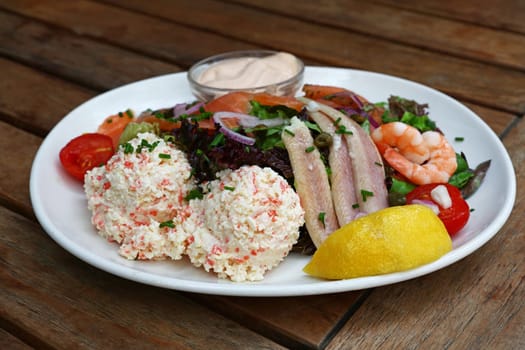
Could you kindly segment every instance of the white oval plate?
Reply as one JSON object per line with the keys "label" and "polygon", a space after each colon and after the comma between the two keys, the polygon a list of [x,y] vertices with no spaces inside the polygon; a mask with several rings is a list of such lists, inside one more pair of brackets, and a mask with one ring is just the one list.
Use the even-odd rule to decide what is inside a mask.
{"label": "white oval plate", "polygon": [[[309,277],[302,270],[310,257],[292,254],[279,266],[267,274],[263,281],[254,283],[236,283],[220,280],[214,275],[192,265],[186,260],[157,262],[129,261],[119,256],[116,245],[109,243],[98,235],[91,224],[82,186],[73,180],[62,170],[58,156],[60,150],[68,141],[82,133],[94,131],[106,116],[130,108],[138,113],[148,108],[170,107],[177,103],[193,101],[184,73],[171,74],[141,81],[120,87],[95,97],[76,108],[55,126],[44,140],[34,159],[30,181],[30,194],[35,214],[46,232],[62,247],[84,261],[107,272],[145,284],[185,291],[221,295],[244,296],[282,296],[322,294],[356,290],[386,285],[422,276],[447,266],[474,252],[497,233],[511,213],[516,196],[516,181],[512,163],[503,145],[491,129],[469,109],[452,98],[431,88],[399,78],[365,71],[324,67],[306,67],[305,83],[340,86],[348,88],[375,102],[384,101],[392,94],[429,104],[430,115],[453,143],[456,151],[463,151],[472,166],[491,158],[492,163],[482,186],[468,201],[473,210],[469,224],[454,238],[452,251],[432,263],[407,271],[389,274],[334,281],[328,281]],[[454,142],[454,137],[464,137],[464,142]]]}

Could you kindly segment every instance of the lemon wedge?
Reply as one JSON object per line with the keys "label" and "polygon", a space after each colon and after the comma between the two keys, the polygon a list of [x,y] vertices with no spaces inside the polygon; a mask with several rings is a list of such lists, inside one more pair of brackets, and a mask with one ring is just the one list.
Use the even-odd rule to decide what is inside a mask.
{"label": "lemon wedge", "polygon": [[345,279],[363,276],[377,275],[407,270],[434,261],[452,249],[452,242],[442,222],[432,210],[423,205],[414,204],[402,206],[389,207],[354,220],[332,233],[319,247],[308,264],[304,268],[304,272],[313,276],[328,279]]}

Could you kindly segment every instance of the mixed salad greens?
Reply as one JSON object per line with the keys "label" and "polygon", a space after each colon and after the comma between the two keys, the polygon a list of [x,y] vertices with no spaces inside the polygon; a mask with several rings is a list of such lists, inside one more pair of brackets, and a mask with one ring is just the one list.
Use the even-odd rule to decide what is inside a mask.
{"label": "mixed salad greens", "polygon": [[[207,103],[198,102],[178,104],[171,108],[144,111],[137,116],[128,111],[107,118],[95,133],[82,135],[82,142],[74,140],[62,149],[60,156],[64,168],[80,180],[85,172],[94,167],[105,163],[120,146],[125,150],[130,141],[140,132],[153,132],[172,142],[187,155],[193,170],[192,174],[200,184],[215,179],[215,174],[222,169],[235,169],[245,165],[258,165],[262,167],[270,167],[283,176],[293,186],[296,181],[289,154],[283,141],[283,134],[290,133],[289,127],[292,118],[297,118],[306,125],[315,143],[304,152],[319,151],[320,156],[329,177],[332,171],[328,160],[330,149],[334,142],[334,135],[348,135],[353,133],[343,125],[334,120],[335,134],[326,133],[311,117],[309,110],[312,106],[293,97],[279,97],[266,94],[232,93]],[[399,96],[390,96],[387,101],[373,103],[347,89],[306,84],[303,89],[306,97],[319,104],[325,104],[349,117],[368,133],[386,123],[401,122],[414,127],[422,133],[428,131],[441,131],[435,121],[430,118],[427,105]],[[448,181],[448,185],[459,189],[463,200],[469,197],[479,188],[490,165],[490,160],[472,167],[464,153],[456,153],[457,168]],[[388,205],[393,206],[407,204],[407,196],[418,187],[384,161],[385,175],[384,181],[388,192]],[[315,250],[305,229],[295,250],[310,254]],[[199,190],[194,190],[187,199],[203,196]],[[100,135],[107,135],[102,143]],[[455,142],[461,142],[461,138],[456,138]]]}

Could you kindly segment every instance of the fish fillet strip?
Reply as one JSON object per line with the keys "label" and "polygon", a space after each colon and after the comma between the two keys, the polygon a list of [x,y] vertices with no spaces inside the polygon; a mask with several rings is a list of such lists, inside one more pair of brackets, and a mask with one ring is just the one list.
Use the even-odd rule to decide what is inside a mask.
{"label": "fish fillet strip", "polygon": [[282,133],[282,139],[289,155],[295,179],[295,187],[305,211],[305,224],[313,243],[317,247],[334,231],[339,228],[338,222],[335,212],[327,173],[319,152],[315,147],[313,151],[306,151],[315,144],[307,126],[300,120],[296,117],[292,117],[290,125],[285,128]]}
{"label": "fish fillet strip", "polygon": [[355,205],[358,201],[354,185],[354,177],[352,171],[352,160],[349,155],[347,143],[340,134],[336,134],[336,127],[333,121],[324,114],[316,111],[311,111],[309,115],[313,121],[317,123],[321,130],[331,136],[333,141],[329,149],[329,155],[328,160],[331,170],[330,175],[331,191],[334,205],[339,225],[342,226],[351,221],[359,214],[359,209]]}
{"label": "fish fillet strip", "polygon": [[353,178],[355,191],[359,206],[359,210],[364,213],[371,213],[384,208],[388,207],[388,192],[385,183],[385,173],[382,159],[374,143],[366,131],[357,123],[348,116],[328,106],[303,97],[297,98],[310,107],[311,113],[320,112],[324,114],[336,124],[336,128],[341,128],[347,132],[341,134],[346,142],[348,147],[349,156],[351,160]]}
{"label": "fish fillet strip", "polygon": [[348,150],[352,163],[352,167],[354,178],[354,186],[356,191],[359,204],[359,209],[364,213],[371,213],[384,208],[388,207],[388,191],[385,184],[385,171],[380,154],[370,136],[361,126],[348,116],[331,107],[304,97],[297,98],[307,105],[321,112],[331,119],[339,127],[343,127],[348,133],[343,134],[348,146]]}

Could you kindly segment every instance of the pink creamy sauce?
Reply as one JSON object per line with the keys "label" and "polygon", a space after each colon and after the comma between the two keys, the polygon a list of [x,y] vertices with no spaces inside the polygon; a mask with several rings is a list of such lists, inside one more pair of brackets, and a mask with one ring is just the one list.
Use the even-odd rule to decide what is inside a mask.
{"label": "pink creamy sauce", "polygon": [[208,68],[201,73],[197,79],[200,84],[216,88],[232,88],[239,89],[265,86],[282,82],[295,76],[300,71],[300,65],[296,57],[288,53],[281,52],[265,57],[255,57],[233,58],[211,64]]}

